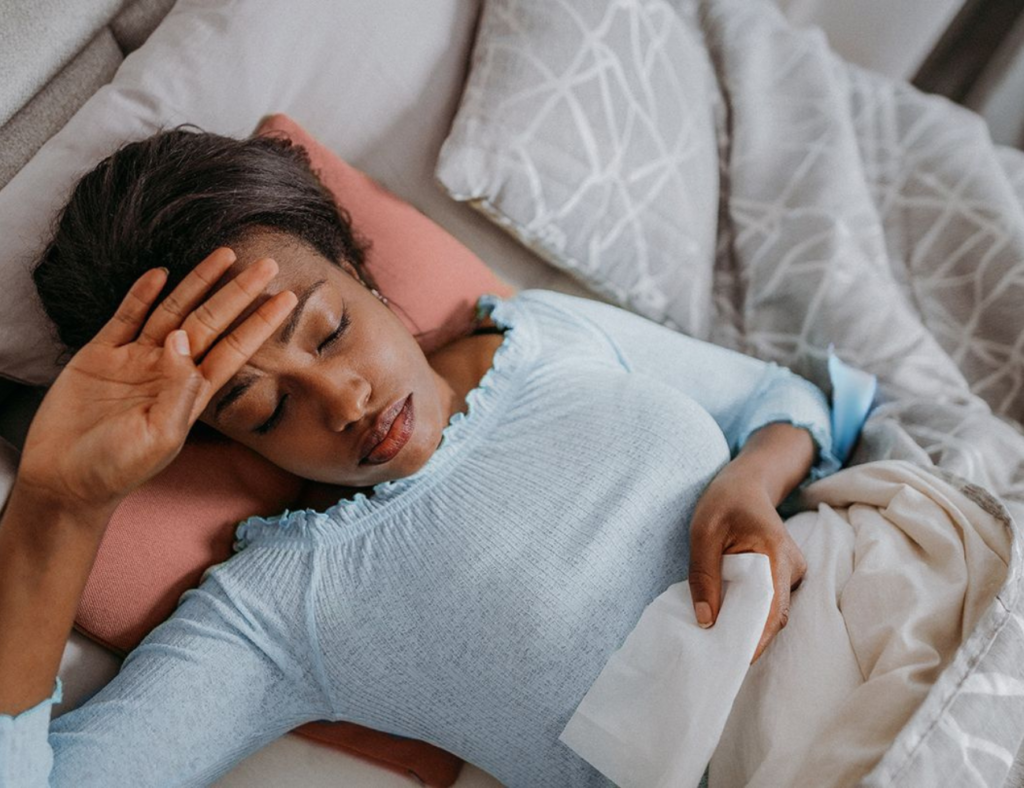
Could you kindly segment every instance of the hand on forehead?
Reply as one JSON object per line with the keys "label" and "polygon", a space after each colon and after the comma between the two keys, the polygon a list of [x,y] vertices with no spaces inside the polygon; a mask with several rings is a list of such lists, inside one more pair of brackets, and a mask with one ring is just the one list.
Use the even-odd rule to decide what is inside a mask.
{"label": "hand on forehead", "polygon": [[236,259],[210,291],[214,295],[241,274],[253,267],[266,265],[267,258],[277,263],[278,272],[262,289],[252,302],[234,321],[228,328],[228,332],[238,326],[264,303],[275,295],[286,290],[292,290],[299,299],[300,306],[310,297],[318,284],[324,282],[324,266],[336,267],[317,251],[297,238],[279,231],[260,229],[229,245]]}

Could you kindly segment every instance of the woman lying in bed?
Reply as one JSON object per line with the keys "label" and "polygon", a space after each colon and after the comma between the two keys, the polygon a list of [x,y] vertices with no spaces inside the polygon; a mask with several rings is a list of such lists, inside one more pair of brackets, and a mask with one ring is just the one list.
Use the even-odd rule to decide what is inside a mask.
{"label": "woman lying in bed", "polygon": [[[769,555],[776,594],[755,659],[786,623],[789,595],[806,568],[775,507],[800,483],[836,471],[826,398],[817,387],[782,368],[692,339],[609,305],[538,289],[479,301],[480,328],[427,357],[367,276],[352,229],[310,170],[302,150],[265,137],[241,141],[178,130],[125,146],[80,181],[35,274],[40,296],[74,357],[50,390],[30,429],[14,490],[0,524],[0,785],[129,785],[210,782],[242,758],[307,720],[345,720],[438,744],[515,787],[605,785],[608,781],[557,739],[577,704],[650,602],[669,585],[688,576],[699,623],[711,627],[719,610],[721,555],[752,550]],[[218,566],[126,660],[118,677],[82,707],[50,723],[58,665],[82,589],[111,512],[122,498],[171,462],[197,419],[252,448],[283,468],[309,479],[364,489],[323,512],[303,510],[241,524],[237,556]]]}

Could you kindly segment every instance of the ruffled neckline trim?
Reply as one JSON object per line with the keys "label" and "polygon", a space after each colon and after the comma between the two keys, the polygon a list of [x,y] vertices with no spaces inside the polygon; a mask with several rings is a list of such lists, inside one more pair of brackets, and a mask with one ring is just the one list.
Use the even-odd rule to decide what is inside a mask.
{"label": "ruffled neckline trim", "polygon": [[238,552],[261,538],[301,539],[312,534],[319,538],[347,540],[373,529],[385,513],[389,516],[400,506],[407,505],[431,488],[457,463],[458,457],[487,431],[487,427],[507,406],[523,377],[519,372],[522,364],[533,352],[534,338],[530,313],[520,308],[519,295],[507,300],[491,293],[479,297],[476,307],[477,319],[481,320],[488,316],[500,327],[505,329],[503,340],[494,353],[491,365],[479,382],[466,396],[467,411],[454,413],[442,431],[439,445],[423,467],[410,476],[382,482],[371,488],[372,496],[359,491],[350,499],[344,499],[322,512],[312,509],[288,510],[269,518],[254,516],[243,521],[236,527],[234,549]]}

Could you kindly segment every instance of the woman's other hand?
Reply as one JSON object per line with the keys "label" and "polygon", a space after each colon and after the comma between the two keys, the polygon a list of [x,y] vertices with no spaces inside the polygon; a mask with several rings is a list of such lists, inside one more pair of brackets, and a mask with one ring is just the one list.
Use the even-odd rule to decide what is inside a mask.
{"label": "woman's other hand", "polygon": [[769,558],[774,590],[769,616],[752,660],[756,661],[771,641],[787,623],[790,609],[790,594],[800,583],[807,569],[806,561],[776,510],[777,506],[809,471],[816,450],[806,429],[779,422],[768,424],[753,433],[737,457],[712,480],[698,502],[691,519],[689,581],[697,622],[704,627],[713,625],[721,606],[721,561],[724,554],[751,552],[764,554]]}
{"label": "woman's other hand", "polygon": [[209,297],[208,293],[236,260],[232,250],[221,247],[194,268],[155,309],[151,309],[167,280],[166,269],[151,269],[136,281],[115,314],[94,339],[77,352],[48,391],[29,429],[16,482],[32,496],[86,509],[110,509],[127,494],[166,467],[179,452],[190,429],[214,393],[229,380],[277,328],[296,304],[296,297],[288,290],[267,300],[229,334],[224,331],[250,306],[277,272],[276,262],[266,258],[248,267]]}

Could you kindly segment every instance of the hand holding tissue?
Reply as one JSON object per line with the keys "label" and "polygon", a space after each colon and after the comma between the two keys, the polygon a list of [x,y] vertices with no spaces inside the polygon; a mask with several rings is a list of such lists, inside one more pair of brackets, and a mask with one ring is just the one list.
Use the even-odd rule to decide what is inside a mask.
{"label": "hand holding tissue", "polygon": [[673,584],[644,610],[636,627],[609,660],[561,734],[560,740],[622,788],[685,788],[698,785],[716,747],[767,620],[774,591],[767,556],[746,552],[722,557],[723,598],[716,625],[703,630],[696,621],[689,585],[686,581]]}

